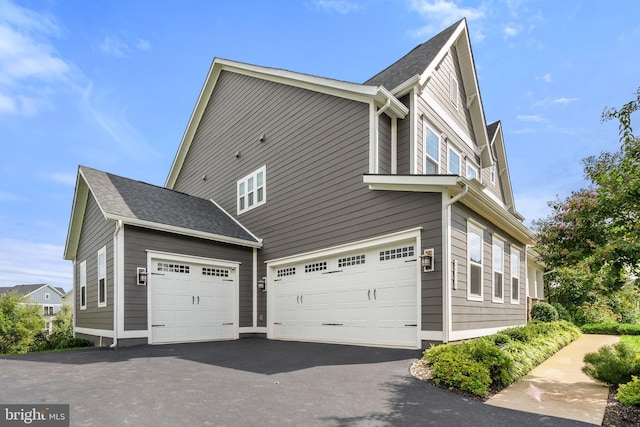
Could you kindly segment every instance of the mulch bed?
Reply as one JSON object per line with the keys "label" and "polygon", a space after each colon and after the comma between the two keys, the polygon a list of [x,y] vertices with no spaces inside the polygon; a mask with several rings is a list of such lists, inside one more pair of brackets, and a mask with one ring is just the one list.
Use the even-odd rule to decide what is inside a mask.
{"label": "mulch bed", "polygon": [[[640,407],[636,406],[627,407],[623,405],[614,397],[617,391],[617,387],[613,386],[609,389],[608,403],[606,407],[602,426],[607,427],[636,427],[640,426]],[[427,365],[421,361],[415,361],[410,368],[410,373],[415,377],[423,381],[427,381],[435,385],[431,379],[431,376]],[[483,399],[470,393],[454,389],[450,389],[445,386],[438,386],[473,400],[480,401],[485,401],[494,394],[499,390],[493,390],[487,398]]]}
{"label": "mulch bed", "polygon": [[604,420],[602,426],[607,427],[635,427],[640,426],[640,407],[636,406],[624,406],[614,397],[617,391],[616,385],[609,388],[609,394],[607,406],[605,411]]}

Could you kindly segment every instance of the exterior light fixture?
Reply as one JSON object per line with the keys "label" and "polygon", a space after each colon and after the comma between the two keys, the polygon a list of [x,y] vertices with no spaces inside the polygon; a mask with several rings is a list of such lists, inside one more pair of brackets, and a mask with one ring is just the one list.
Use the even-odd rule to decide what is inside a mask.
{"label": "exterior light fixture", "polygon": [[141,286],[145,286],[147,283],[147,278],[148,274],[145,268],[143,267],[138,267],[137,270],[137,285]]}
{"label": "exterior light fixture", "polygon": [[421,261],[421,265],[423,268],[423,272],[429,272],[434,271],[434,249],[432,248],[430,249],[426,249],[424,250],[422,255],[420,255]]}

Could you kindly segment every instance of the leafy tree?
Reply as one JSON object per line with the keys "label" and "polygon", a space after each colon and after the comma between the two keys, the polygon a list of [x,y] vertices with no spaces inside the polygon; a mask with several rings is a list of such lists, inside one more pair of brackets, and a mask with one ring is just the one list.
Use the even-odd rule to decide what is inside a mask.
{"label": "leafy tree", "polygon": [[640,109],[640,88],[638,88],[635,99],[618,108],[606,108],[601,116],[603,121],[618,120],[621,149],[615,153],[604,152],[597,156],[591,156],[582,160],[585,173],[591,184],[588,188],[575,191],[568,197],[549,202],[552,211],[551,215],[534,223],[538,239],[538,251],[546,264],[554,273],[549,279],[554,285],[548,288],[552,302],[557,302],[569,307],[580,307],[584,302],[593,303],[603,298],[612,303],[612,309],[619,299],[618,294],[637,293],[637,289],[628,289],[629,277],[638,277],[640,262],[640,138],[634,135],[631,124],[632,114]]}
{"label": "leafy tree", "polygon": [[55,334],[59,334],[69,338],[73,337],[73,310],[70,304],[63,304],[60,311],[56,315],[55,319],[53,320],[52,333]]}
{"label": "leafy tree", "polygon": [[15,293],[9,293],[4,295],[0,299],[0,354],[21,353],[27,352],[36,335],[45,325],[38,306],[26,304],[25,298]]}

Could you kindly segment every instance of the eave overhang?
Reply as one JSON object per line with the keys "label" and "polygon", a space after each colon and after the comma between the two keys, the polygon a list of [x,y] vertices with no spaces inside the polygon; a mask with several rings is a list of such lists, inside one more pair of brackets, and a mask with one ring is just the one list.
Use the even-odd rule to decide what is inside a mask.
{"label": "eave overhang", "polygon": [[459,201],[506,232],[522,244],[529,245],[534,243],[534,234],[522,223],[520,219],[506,209],[486,193],[482,184],[475,179],[471,180],[463,177],[451,175],[388,175],[367,174],[363,175],[363,183],[367,184],[370,190],[424,192],[446,192],[451,198],[468,189],[461,197]]}

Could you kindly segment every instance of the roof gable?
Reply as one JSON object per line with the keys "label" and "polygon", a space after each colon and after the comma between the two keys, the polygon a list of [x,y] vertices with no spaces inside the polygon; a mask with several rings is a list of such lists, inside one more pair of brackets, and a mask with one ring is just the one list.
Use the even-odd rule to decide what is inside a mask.
{"label": "roof gable", "polygon": [[47,287],[60,296],[64,295],[64,290],[58,287],[54,287],[48,284],[24,284],[20,285],[16,285],[12,287],[0,287],[0,296],[7,293],[14,292],[24,296],[28,296],[41,289]]}
{"label": "roof gable", "polygon": [[301,88],[340,97],[381,106],[388,104],[384,111],[386,115],[404,118],[409,110],[385,88],[342,81],[279,69],[265,67],[217,58],[215,58],[211,66],[182,139],[165,184],[166,188],[173,188],[206,108],[218,81],[218,78],[223,71],[238,73],[256,78]]}
{"label": "roof gable", "polygon": [[204,199],[168,189],[81,166],[79,170],[74,203],[65,252],[65,259],[74,259],[87,200],[90,192],[95,199],[105,219],[143,227],[249,246],[261,247],[261,241],[213,201]]}
{"label": "roof gable", "polygon": [[[494,149],[496,156],[495,162],[499,179],[501,180],[504,198],[504,202],[508,211],[521,220],[525,219],[515,210],[515,204],[511,182],[508,164],[505,147],[501,122],[497,121],[487,126],[487,133],[490,137],[490,146]],[[493,150],[487,150],[490,152]]]}

